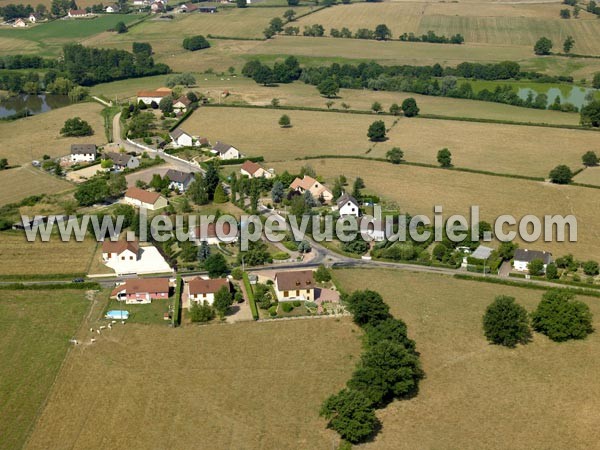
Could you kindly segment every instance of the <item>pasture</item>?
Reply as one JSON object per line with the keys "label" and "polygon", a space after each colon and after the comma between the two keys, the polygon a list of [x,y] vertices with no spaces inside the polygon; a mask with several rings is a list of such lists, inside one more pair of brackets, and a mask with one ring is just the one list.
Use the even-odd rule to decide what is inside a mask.
{"label": "pasture", "polygon": [[[517,240],[521,247],[552,252],[555,257],[570,253],[580,260],[595,259],[600,253],[600,243],[596,224],[600,218],[600,205],[597,201],[599,191],[595,189],[554,184],[438,169],[433,169],[371,161],[330,159],[270,164],[279,172],[287,169],[291,173],[297,173],[303,164],[309,164],[331,185],[336,176],[343,174],[352,182],[357,177],[362,177],[366,185],[366,192],[375,193],[388,202],[394,202],[404,214],[425,214],[433,220],[433,209],[436,204],[443,206],[443,217],[447,219],[452,214],[462,214],[468,217],[470,205],[478,205],[480,209],[480,218],[491,223],[499,216],[505,214],[513,215],[518,222],[524,215],[533,214],[542,220],[544,215],[575,215],[578,225],[577,242],[545,242],[525,243]],[[517,230],[513,227],[505,227],[505,231]]]}
{"label": "pasture", "polygon": [[[103,107],[95,102],[79,103],[49,111],[41,114],[11,121],[0,121],[0,145],[2,156],[7,158],[10,164],[21,164],[35,160],[41,160],[44,154],[54,157],[70,154],[70,144],[79,143],[94,143],[98,145],[105,142],[104,123],[100,113]],[[60,132],[66,119],[78,117],[89,122],[95,132],[93,136],[73,138],[61,137]]]}
{"label": "pasture", "polygon": [[[122,21],[128,24],[140,19],[140,15],[106,14],[94,18],[82,19],[60,19],[22,29],[0,27],[0,55],[14,53],[35,53],[45,56],[56,56],[60,54],[63,45],[67,43],[79,42],[91,36],[108,30],[114,27],[118,22]],[[15,47],[17,39],[22,47]],[[9,46],[3,45],[5,38]]]}
{"label": "pasture", "polygon": [[0,351],[0,427],[0,449],[7,450],[22,448],[34,424],[55,381],[61,365],[70,346],[69,341],[77,331],[88,305],[84,290],[28,290],[24,291],[0,290]]}
{"label": "pasture", "polygon": [[[421,382],[418,396],[411,400],[394,402],[378,413],[384,427],[374,441],[363,446],[368,449],[458,448],[464,449],[505,448],[517,449],[582,448],[594,447],[598,436],[593,422],[600,412],[600,386],[594,381],[600,366],[600,334],[596,332],[583,341],[556,343],[537,333],[530,344],[512,349],[489,345],[483,336],[482,319],[485,309],[497,295],[511,295],[529,311],[533,310],[541,298],[543,291],[458,280],[445,276],[380,269],[336,270],[333,274],[346,291],[369,288],[380,292],[394,315],[407,323],[409,336],[415,340],[426,376]],[[600,324],[600,307],[596,298],[580,297],[592,310],[596,330]]]}
{"label": "pasture", "polygon": [[574,181],[578,183],[588,184],[600,186],[600,167],[589,167],[574,177]]}
{"label": "pasture", "polygon": [[[598,141],[598,133],[584,131],[498,124],[488,124],[446,120],[416,119],[368,114],[348,114],[341,112],[288,111],[269,109],[228,108],[213,107],[200,109],[182,124],[182,129],[194,135],[207,136],[213,142],[220,140],[238,147],[242,152],[251,156],[264,156],[266,161],[279,161],[311,156],[338,154],[385,158],[386,151],[397,146],[404,150],[406,161],[437,164],[436,157],[440,148],[450,148],[455,166],[502,173],[542,177],[546,177],[551,169],[560,164],[568,164],[574,169],[581,165],[581,156]],[[369,125],[377,119],[383,120],[389,130],[387,141],[379,143],[370,142],[366,135]],[[276,122],[282,114],[287,114],[293,123],[293,128],[281,129]],[[231,122],[253,126],[231,127]]]}
{"label": "pasture", "polygon": [[28,196],[42,194],[53,194],[67,191],[73,188],[70,183],[27,165],[28,166],[7,170],[0,171],[0,206],[10,203],[15,203]]}
{"label": "pasture", "polygon": [[175,329],[163,326],[119,325],[101,335],[93,345],[76,347],[69,355],[56,385],[26,448],[39,449],[66,447],[77,449],[106,447],[121,448],[163,448],[167,447],[225,449],[329,449],[338,439],[335,433],[325,428],[325,421],[318,417],[319,406],[327,396],[341,388],[350,375],[360,352],[359,332],[350,320],[323,319],[264,323],[240,323],[232,325],[187,326]]}
{"label": "pasture", "polygon": [[0,245],[2,249],[0,256],[0,272],[3,276],[36,275],[86,273],[92,257],[96,249],[96,242],[89,237],[82,242],[71,241],[62,243],[58,235],[53,235],[49,242],[43,242],[38,239],[34,242],[28,242],[23,231],[9,231],[0,233]]}

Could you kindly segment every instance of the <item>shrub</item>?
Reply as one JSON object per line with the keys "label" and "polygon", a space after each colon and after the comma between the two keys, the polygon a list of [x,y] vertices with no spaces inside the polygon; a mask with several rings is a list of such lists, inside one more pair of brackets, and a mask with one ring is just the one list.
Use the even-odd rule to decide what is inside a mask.
{"label": "shrub", "polygon": [[531,333],[527,311],[522,306],[515,303],[514,297],[504,296],[497,296],[493,303],[488,306],[483,318],[483,326],[485,336],[490,343],[510,347],[514,347],[518,344],[525,344],[531,340]]}
{"label": "shrub", "polygon": [[277,305],[273,305],[268,308],[268,312],[271,317],[273,317],[277,316]]}
{"label": "shrub", "polygon": [[231,274],[234,280],[241,280],[243,276],[243,270],[239,267],[235,267],[231,272]]}
{"label": "shrub", "polygon": [[214,308],[205,301],[204,301],[202,305],[194,302],[194,303],[190,309],[190,317],[192,322],[206,323],[215,318],[215,312]]}
{"label": "shrub", "polygon": [[191,37],[183,39],[183,48],[187,50],[194,51],[202,49],[209,48],[210,44],[205,38],[205,37],[201,35]]}
{"label": "shrub", "polygon": [[346,298],[345,300],[348,306],[348,310],[352,313],[354,322],[360,326],[367,325],[375,325],[384,320],[390,318],[389,307],[383,300],[380,294],[374,291],[368,290],[363,291],[356,291]]}
{"label": "shrub", "polygon": [[292,302],[293,306],[296,307],[300,307],[301,305],[301,301],[297,300],[296,300]]}
{"label": "shrub", "polygon": [[548,336],[551,340],[559,342],[574,339],[583,339],[589,334],[593,332],[592,321],[592,316],[587,305],[582,302],[573,300],[575,293],[565,290],[554,289],[548,291],[543,295],[542,299],[537,308],[532,314],[532,325],[535,330]]}
{"label": "shrub", "polygon": [[573,177],[573,173],[569,167],[565,165],[560,165],[551,170],[549,174],[550,182],[557,184],[567,184],[571,183]]}
{"label": "shrub", "polygon": [[328,427],[338,432],[342,438],[352,443],[358,443],[363,441],[373,434],[380,427],[380,423],[376,416],[369,400],[363,393],[350,389],[344,389],[337,394],[330,397],[325,401],[319,414],[329,420]]}
{"label": "shrub", "polygon": [[386,133],[385,122],[379,120],[372,123],[369,127],[367,135],[371,141],[376,142],[384,141],[386,137]]}
{"label": "shrub", "polygon": [[286,313],[287,313],[291,312],[294,308],[294,307],[291,303],[287,302],[286,302],[282,304],[282,310]]}
{"label": "shrub", "polygon": [[594,276],[599,274],[600,273],[599,264],[595,261],[591,260],[584,263],[583,263],[582,267],[585,274],[590,276]]}
{"label": "shrub", "polygon": [[277,252],[273,254],[272,257],[275,260],[285,260],[289,258],[289,254],[285,252]]}
{"label": "shrub", "polygon": [[316,271],[315,272],[315,280],[318,282],[327,282],[331,280],[331,275],[329,271],[324,265],[320,265]]}

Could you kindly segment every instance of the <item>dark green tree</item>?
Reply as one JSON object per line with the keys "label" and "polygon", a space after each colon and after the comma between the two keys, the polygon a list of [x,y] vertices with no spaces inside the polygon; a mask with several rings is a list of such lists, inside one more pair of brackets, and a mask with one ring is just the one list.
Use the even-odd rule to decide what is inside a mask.
{"label": "dark green tree", "polygon": [[563,47],[564,53],[569,54],[572,49],[575,43],[575,42],[572,36],[568,36],[565,40],[563,44]]}
{"label": "dark green tree", "polygon": [[115,30],[118,34],[122,34],[127,32],[128,31],[128,27],[126,26],[124,22],[120,21],[115,26]]}
{"label": "dark green tree", "polygon": [[417,116],[420,110],[417,105],[416,101],[414,98],[410,97],[411,98],[406,98],[402,103],[402,108],[405,117],[412,117]]}
{"label": "dark green tree", "polygon": [[374,142],[380,142],[386,140],[386,133],[385,122],[379,120],[372,123],[369,127],[367,135],[370,140]]}
{"label": "dark green tree", "polygon": [[493,303],[488,306],[483,317],[483,327],[485,336],[490,343],[510,347],[514,347],[518,344],[525,344],[531,340],[531,333],[528,314],[525,308],[515,302],[515,298],[502,295],[496,297]]}
{"label": "dark green tree", "polygon": [[537,308],[532,314],[532,325],[534,330],[546,335],[552,340],[559,342],[574,339],[583,339],[589,334],[593,332],[592,319],[592,315],[588,307],[585,303],[574,300],[575,294],[566,290],[552,289],[544,294]]}
{"label": "dark green tree", "polygon": [[207,48],[210,48],[210,44],[203,35],[198,35],[186,38],[185,38],[182,43],[183,48],[190,51],[194,51]]}
{"label": "dark green tree", "polygon": [[580,115],[580,121],[582,125],[587,126],[596,127],[600,127],[600,100],[594,100],[581,108]]}
{"label": "dark green tree", "polygon": [[59,131],[63,136],[70,137],[89,136],[93,135],[93,130],[90,124],[78,117],[67,119],[65,122],[63,128]]}
{"label": "dark green tree", "polygon": [[317,85],[317,88],[320,94],[328,98],[332,98],[336,97],[339,91],[339,85],[333,78],[327,78]]}
{"label": "dark green tree", "polygon": [[450,151],[446,148],[439,150],[437,154],[437,160],[441,167],[448,168],[452,166],[452,156]]}
{"label": "dark green tree", "polygon": [[599,266],[598,262],[591,260],[590,260],[583,263],[582,266],[584,273],[589,276],[595,276],[599,274],[600,272]]}
{"label": "dark green tree", "polygon": [[582,161],[584,165],[589,167],[596,166],[598,165],[599,161],[598,155],[593,151],[587,151],[582,157]]}
{"label": "dark green tree", "polygon": [[573,173],[569,167],[565,165],[560,165],[551,170],[549,177],[551,182],[557,184],[567,184],[571,183],[573,177]]}
{"label": "dark green tree", "polygon": [[290,128],[291,126],[291,121],[289,116],[285,114],[281,116],[278,122],[279,126],[282,128]]}
{"label": "dark green tree", "polygon": [[389,110],[390,114],[397,116],[401,114],[402,108],[397,103],[393,103],[390,107]]}
{"label": "dark green tree", "polygon": [[211,255],[205,260],[204,265],[205,270],[206,270],[211,278],[218,278],[223,276],[227,274],[228,269],[228,265],[224,257],[221,253],[216,253]]}
{"label": "dark green tree", "polygon": [[533,260],[529,262],[527,266],[529,274],[533,276],[539,276],[543,274],[544,272],[544,262],[540,259],[533,259]]}
{"label": "dark green tree", "polygon": [[374,33],[375,39],[380,40],[386,40],[390,39],[392,34],[390,29],[384,24],[380,24],[376,26]]}
{"label": "dark green tree", "polygon": [[537,55],[549,55],[553,45],[551,40],[545,37],[542,37],[535,43],[534,48],[534,53]]}
{"label": "dark green tree", "polygon": [[350,295],[345,298],[348,309],[353,315],[354,322],[360,326],[369,325],[377,325],[378,323],[391,317],[389,313],[389,306],[383,300],[380,294],[374,291],[369,290],[355,291]]}
{"label": "dark green tree", "polygon": [[209,257],[211,253],[210,248],[207,241],[202,241],[199,247],[198,252],[198,259],[201,263],[202,262],[206,261]]}
{"label": "dark green tree", "polygon": [[331,280],[331,274],[327,268],[323,265],[320,265],[315,272],[315,280],[318,282],[327,282]]}
{"label": "dark green tree", "polygon": [[349,389],[344,389],[337,394],[330,397],[325,401],[319,414],[329,420],[328,427],[339,433],[341,437],[349,442],[356,444],[364,441],[378,430],[380,423],[376,416],[369,400],[363,393]]}
{"label": "dark green tree", "polygon": [[204,301],[202,305],[194,302],[190,309],[190,317],[192,322],[199,323],[205,323],[210,321],[215,318],[215,310],[208,302]]}
{"label": "dark green tree", "polygon": [[558,270],[556,264],[552,263],[551,263],[547,265],[546,270],[546,278],[549,280],[553,280],[558,278]]}
{"label": "dark green tree", "polygon": [[247,0],[236,0],[236,6],[239,8],[247,8]]}
{"label": "dark green tree", "polygon": [[386,159],[393,163],[394,164],[400,164],[402,161],[404,156],[404,152],[398,147],[394,147],[387,152],[386,153]]}
{"label": "dark green tree", "polygon": [[285,194],[284,187],[283,183],[278,180],[274,182],[271,193],[271,197],[273,201],[273,202],[278,204],[282,202],[283,199]]}
{"label": "dark green tree", "polygon": [[233,297],[228,286],[223,286],[216,292],[214,301],[213,305],[220,319],[222,320],[229,309],[233,302]]}

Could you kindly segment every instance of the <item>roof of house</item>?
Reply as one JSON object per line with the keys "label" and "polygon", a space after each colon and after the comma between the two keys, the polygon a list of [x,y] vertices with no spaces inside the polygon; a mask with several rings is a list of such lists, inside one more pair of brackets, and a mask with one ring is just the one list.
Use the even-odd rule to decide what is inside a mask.
{"label": "roof of house", "polygon": [[210,279],[206,280],[198,277],[193,279],[188,282],[189,288],[189,292],[191,295],[202,294],[215,293],[224,286],[230,288],[228,279],[224,278],[214,279]]}
{"label": "roof of house", "polygon": [[205,137],[201,138],[200,137],[199,141],[201,145],[206,145],[210,144],[209,139]]}
{"label": "roof of house", "polygon": [[180,97],[174,102],[175,104],[180,102],[181,103],[185,105],[185,106],[189,106],[191,103],[191,101],[185,95]]}
{"label": "roof of house", "polygon": [[190,136],[189,134],[185,132],[181,129],[179,128],[177,128],[170,133],[171,138],[176,140],[180,137],[184,135]]}
{"label": "roof of house", "polygon": [[82,9],[73,10],[73,9],[69,11],[70,16],[71,15],[85,15],[87,14],[86,10]]}
{"label": "roof of house", "polygon": [[470,256],[476,259],[484,260],[489,258],[493,250],[492,248],[481,245],[477,247],[477,249]]}
{"label": "roof of house", "polygon": [[252,161],[246,160],[241,167],[241,170],[243,170],[247,172],[252,175],[256,173],[259,169],[263,168],[258,164]]}
{"label": "roof of house", "polygon": [[108,159],[112,160],[115,164],[119,165],[123,165],[123,166],[128,164],[130,160],[134,158],[133,156],[125,153],[109,152],[108,151],[105,155]]}
{"label": "roof of house", "polygon": [[308,190],[318,181],[313,178],[307,175],[303,175],[305,176],[301,179],[302,178],[295,178],[290,187],[293,189],[301,188],[305,190]]}
{"label": "roof of house", "polygon": [[230,148],[234,148],[235,149],[236,148],[224,142],[217,141],[215,145],[213,146],[213,150],[221,154],[223,154],[227,152]]}
{"label": "roof of house", "polygon": [[71,147],[71,154],[83,154],[96,153],[97,149],[95,144],[72,144]]}
{"label": "roof of house", "polygon": [[314,288],[314,278],[312,270],[304,270],[302,271],[294,271],[280,272],[276,273],[275,278],[276,283],[279,290],[312,289]]}
{"label": "roof of house", "polygon": [[[196,227],[193,232],[193,236],[197,239],[215,238],[219,236],[217,236],[217,232],[216,223],[212,222],[207,225],[206,230],[206,234],[202,233],[202,227]],[[223,222],[222,230],[224,235],[229,235],[231,231],[231,224],[228,222]]]}
{"label": "roof of house", "polygon": [[352,203],[358,207],[359,205],[358,201],[352,196],[347,194],[348,193],[343,193],[337,201],[337,205],[339,209],[340,208],[346,204],[347,202],[351,202]]}
{"label": "roof of house", "polygon": [[530,262],[536,259],[540,259],[545,263],[543,264],[548,264],[552,262],[552,254],[549,252],[532,250],[524,249],[515,249],[514,260],[517,261]]}
{"label": "roof of house", "polygon": [[127,250],[137,254],[139,251],[139,243],[136,241],[132,241],[120,240],[116,241],[108,240],[104,240],[102,246],[102,253],[115,253],[119,254]]}
{"label": "roof of house", "polygon": [[125,284],[117,286],[112,292],[110,296],[114,296],[125,290],[125,294],[148,293],[169,293],[169,280],[166,278],[139,278],[135,279],[130,279],[126,280]]}
{"label": "roof of house", "polygon": [[188,182],[193,178],[193,174],[189,172],[185,172],[177,170],[171,169],[170,169],[165,173],[165,177],[168,177],[170,181],[178,183],[184,183],[184,184]]}
{"label": "roof of house", "polygon": [[148,90],[138,91],[137,93],[137,97],[159,97],[161,98],[166,97],[172,94],[172,90],[168,88],[159,88],[155,90]]}
{"label": "roof of house", "polygon": [[157,192],[152,192],[142,189],[135,187],[129,187],[125,193],[125,197],[132,198],[140,201],[144,203],[153,204],[161,197],[161,194]]}

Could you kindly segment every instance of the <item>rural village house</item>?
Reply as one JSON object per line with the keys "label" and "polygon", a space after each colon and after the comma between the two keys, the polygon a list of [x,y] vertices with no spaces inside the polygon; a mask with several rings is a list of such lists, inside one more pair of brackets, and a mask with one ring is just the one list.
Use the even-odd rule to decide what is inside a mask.
{"label": "rural village house", "polygon": [[31,13],[28,18],[29,22],[34,23],[38,22],[43,20],[43,18],[40,14],[36,13]]}
{"label": "rural village house", "polygon": [[113,260],[128,261],[136,261],[138,258],[140,249],[138,241],[128,241],[124,240],[114,241],[108,239],[103,241],[102,248],[102,257],[105,262]]}
{"label": "rural village house", "polygon": [[172,189],[177,190],[180,192],[185,192],[194,179],[193,173],[180,171],[178,170],[170,169],[165,173],[165,177],[168,177],[170,181],[169,188]]}
{"label": "rural village house", "polygon": [[74,163],[87,162],[93,162],[97,157],[97,148],[95,144],[72,144],[71,147],[70,157],[70,161]]}
{"label": "rural village house", "polygon": [[68,17],[73,18],[82,18],[88,16],[92,14],[87,13],[85,9],[79,9],[75,10],[71,9],[68,13]]}
{"label": "rural village house", "polygon": [[224,286],[230,290],[231,288],[229,280],[225,278],[213,279],[203,279],[198,277],[188,281],[188,295],[190,306],[191,308],[192,302],[201,303],[205,301],[209,304],[213,305],[215,298],[215,294]]}
{"label": "rural village house", "polygon": [[163,98],[172,95],[172,89],[165,87],[161,87],[155,90],[151,90],[139,91],[137,94],[137,102],[141,101],[147,105],[151,105],[153,101],[158,105]]}
{"label": "rural village house", "polygon": [[29,25],[21,18],[19,18],[15,20],[12,26],[16,28],[28,27],[27,26]]}
{"label": "rural village house", "polygon": [[296,178],[290,186],[291,189],[301,193],[308,191],[310,191],[314,198],[318,199],[322,198],[325,202],[329,202],[333,200],[333,195],[331,191],[322,184],[313,178],[307,175],[302,178],[304,179]]}
{"label": "rural village house", "polygon": [[217,141],[217,143],[213,146],[212,151],[213,153],[217,154],[220,159],[225,160],[237,159],[241,158],[241,153],[234,147],[228,144]]}
{"label": "rural village house", "polygon": [[263,167],[256,163],[251,161],[245,161],[240,169],[240,173],[249,177],[250,178],[273,178],[274,174],[269,171],[265,170]]}
{"label": "rural village house", "polygon": [[516,249],[515,251],[513,265],[515,270],[524,272],[528,270],[528,266],[530,262],[536,259],[539,259],[543,261],[543,267],[544,273],[547,267],[552,261],[552,254],[548,252],[543,251],[539,251],[524,249]]}
{"label": "rural village house", "polygon": [[174,147],[186,147],[193,146],[194,142],[193,137],[179,128],[177,128],[170,133],[170,134]]}
{"label": "rural village house", "polygon": [[336,201],[336,207],[339,212],[339,216],[350,216],[359,217],[361,213],[360,212],[360,207],[357,200],[352,196],[345,193]]}
{"label": "rural village house", "polygon": [[301,271],[278,272],[275,276],[275,289],[278,301],[292,301],[296,300],[309,301],[314,301],[315,296],[314,295],[315,283],[312,270],[305,270]]}
{"label": "rural village house", "polygon": [[133,206],[145,208],[149,210],[155,210],[167,207],[168,203],[167,199],[157,192],[151,192],[135,187],[131,187],[127,189],[124,198],[124,202]]}
{"label": "rural village house", "polygon": [[152,300],[163,299],[168,299],[169,295],[169,280],[166,278],[138,278],[126,280],[126,282],[117,286],[111,293],[111,297],[124,301],[128,304],[149,304]]}
{"label": "rural village house", "polygon": [[173,106],[174,111],[178,113],[185,113],[192,102],[184,95],[174,101]]}
{"label": "rural village house", "polygon": [[237,230],[232,230],[231,226],[229,222],[223,222],[222,231],[223,235],[221,240],[217,234],[217,227],[215,222],[214,222],[207,225],[205,232],[202,231],[202,227],[196,227],[190,231],[190,238],[199,245],[204,241],[211,245],[217,245],[221,243],[227,244],[236,242],[238,238],[237,234]]}
{"label": "rural village house", "polygon": [[125,153],[107,152],[105,155],[106,158],[112,160],[114,169],[118,170],[131,169],[135,169],[139,167],[140,163],[139,159],[137,157]]}

